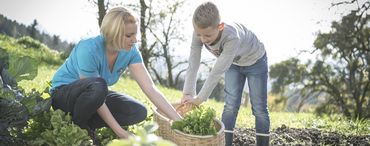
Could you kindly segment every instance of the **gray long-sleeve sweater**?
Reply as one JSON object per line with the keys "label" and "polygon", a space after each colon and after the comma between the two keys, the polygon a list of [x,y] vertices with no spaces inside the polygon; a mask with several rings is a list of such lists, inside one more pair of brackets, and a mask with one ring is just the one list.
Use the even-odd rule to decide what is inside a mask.
{"label": "gray long-sleeve sweater", "polygon": [[213,90],[223,75],[229,68],[233,64],[240,66],[248,66],[252,65],[265,54],[265,49],[263,43],[258,40],[254,33],[249,30],[241,24],[235,23],[225,23],[224,29],[221,33],[220,39],[215,43],[210,46],[202,43],[195,33],[193,33],[190,56],[189,57],[189,64],[186,75],[184,84],[183,93],[194,96],[196,93],[196,83],[198,70],[200,65],[201,55],[201,50],[204,44],[206,49],[216,56],[217,60],[203,86],[197,96],[203,100],[203,101],[207,100]]}

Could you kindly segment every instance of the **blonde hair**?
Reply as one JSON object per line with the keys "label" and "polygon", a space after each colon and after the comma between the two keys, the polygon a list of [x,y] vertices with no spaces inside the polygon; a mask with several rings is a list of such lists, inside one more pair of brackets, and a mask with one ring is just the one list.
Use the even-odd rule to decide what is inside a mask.
{"label": "blonde hair", "polygon": [[125,44],[124,44],[123,40],[125,29],[125,24],[137,23],[137,20],[133,14],[128,10],[122,7],[118,7],[111,9],[104,17],[100,28],[101,34],[105,37],[106,45],[112,47],[107,49],[119,50],[123,48]]}
{"label": "blonde hair", "polygon": [[218,26],[218,25],[220,22],[220,17],[219,12],[217,7],[214,3],[210,2],[206,2],[198,6],[193,15],[193,25],[203,29],[209,27],[209,26],[214,27]]}

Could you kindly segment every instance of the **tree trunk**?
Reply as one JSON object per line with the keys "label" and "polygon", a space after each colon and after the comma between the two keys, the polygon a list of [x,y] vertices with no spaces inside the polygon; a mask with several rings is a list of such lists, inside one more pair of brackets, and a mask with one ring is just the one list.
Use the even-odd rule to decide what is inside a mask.
{"label": "tree trunk", "polygon": [[164,49],[164,55],[166,62],[167,69],[168,75],[168,80],[167,78],[168,84],[169,87],[174,87],[173,77],[172,68],[172,64],[171,57],[169,53],[169,49],[167,44]]}
{"label": "tree trunk", "polygon": [[106,13],[106,11],[105,0],[98,0],[98,4],[97,2],[98,6],[98,14],[99,16],[98,21],[99,27],[100,27],[104,17]]}
{"label": "tree trunk", "polygon": [[146,11],[148,8],[148,7],[145,2],[145,0],[140,0],[140,26],[141,40],[141,44],[140,48],[142,55],[144,64],[146,68],[148,68],[150,52],[148,49],[146,30],[147,27],[145,19],[146,17]]}

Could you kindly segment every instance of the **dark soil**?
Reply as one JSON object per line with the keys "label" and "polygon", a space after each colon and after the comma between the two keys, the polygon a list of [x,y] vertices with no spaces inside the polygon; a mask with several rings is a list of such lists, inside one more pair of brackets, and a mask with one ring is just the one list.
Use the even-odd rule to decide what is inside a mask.
{"label": "dark soil", "polygon": [[[301,146],[310,145],[342,145],[365,146],[370,146],[370,134],[366,135],[358,136],[354,136],[350,135],[348,136],[340,134],[333,132],[327,132],[312,128],[306,128],[302,129],[294,128],[289,128],[283,124],[282,126],[272,131],[270,139],[270,145],[297,145]],[[233,145],[238,146],[242,146],[255,145],[255,133],[254,129],[242,128],[237,128],[234,134]]]}

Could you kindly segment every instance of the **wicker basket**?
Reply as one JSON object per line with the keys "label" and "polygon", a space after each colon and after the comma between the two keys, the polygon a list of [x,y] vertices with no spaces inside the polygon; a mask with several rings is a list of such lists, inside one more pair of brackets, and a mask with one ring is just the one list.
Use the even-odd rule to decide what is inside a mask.
{"label": "wicker basket", "polygon": [[[154,120],[159,126],[158,131],[157,129],[156,134],[167,140],[171,140],[172,132],[170,119],[166,117],[164,113],[158,109],[154,109],[153,111],[154,115]],[[183,116],[186,112],[190,111],[193,107],[194,106],[190,104],[186,104],[174,103],[172,104],[181,116]]]}
{"label": "wicker basket", "polygon": [[171,126],[170,121],[167,117],[163,116],[164,114],[159,109],[155,109],[154,111],[153,109],[154,117],[153,115],[154,120],[158,125],[159,127],[157,131],[155,133],[159,136],[160,136],[164,139],[170,140],[171,139],[170,135],[171,137]]}
{"label": "wicker basket", "polygon": [[[158,135],[165,139],[169,140],[175,143],[180,146],[224,146],[225,144],[224,131],[224,126],[222,122],[216,119],[214,120],[217,131],[216,135],[206,135],[204,136],[187,134],[180,131],[176,129],[171,129],[171,122],[168,118],[164,116],[163,112],[157,109],[154,110],[154,121],[158,123],[159,127],[159,128],[156,133]],[[183,115],[187,112],[189,111],[194,107],[191,105],[187,105],[173,104],[173,105],[180,114]]]}

